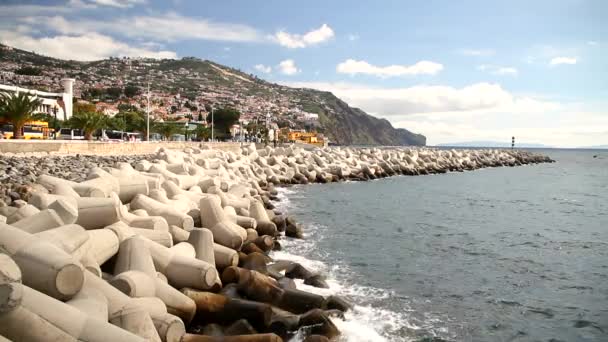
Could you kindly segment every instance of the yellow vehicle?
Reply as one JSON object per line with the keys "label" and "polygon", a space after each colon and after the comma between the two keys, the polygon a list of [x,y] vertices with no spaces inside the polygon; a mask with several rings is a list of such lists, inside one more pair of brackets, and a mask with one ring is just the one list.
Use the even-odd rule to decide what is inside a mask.
{"label": "yellow vehicle", "polygon": [[[43,121],[30,121],[25,124],[23,128],[23,139],[49,139],[52,133],[53,133],[53,129],[48,127],[48,123]],[[12,139],[13,135],[13,125],[9,124],[4,125],[0,126],[0,134],[2,134],[4,139]]]}

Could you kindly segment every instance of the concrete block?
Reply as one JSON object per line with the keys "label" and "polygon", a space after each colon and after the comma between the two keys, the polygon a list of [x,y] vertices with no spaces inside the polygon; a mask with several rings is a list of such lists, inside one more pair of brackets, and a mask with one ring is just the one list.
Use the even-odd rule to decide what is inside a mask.
{"label": "concrete block", "polygon": [[24,284],[53,297],[63,300],[69,299],[81,289],[84,280],[82,266],[69,255],[58,247],[33,235],[11,226],[0,224],[0,243],[3,247],[5,253],[11,256],[21,270]]}

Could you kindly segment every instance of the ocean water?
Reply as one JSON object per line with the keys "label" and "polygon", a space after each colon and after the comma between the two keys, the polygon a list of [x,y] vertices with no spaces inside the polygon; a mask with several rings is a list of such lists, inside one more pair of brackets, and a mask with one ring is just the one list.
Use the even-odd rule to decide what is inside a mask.
{"label": "ocean water", "polygon": [[401,176],[376,181],[305,185],[281,189],[279,208],[294,216],[305,225],[306,241],[284,239],[284,250],[273,254],[276,259],[291,259],[328,275],[330,289],[317,289],[301,284],[304,289],[323,294],[340,294],[357,305],[343,320],[335,320],[346,341],[608,341],[608,151],[554,150],[536,150],[552,157],[558,163],[506,168],[493,168],[461,173],[411,177]]}

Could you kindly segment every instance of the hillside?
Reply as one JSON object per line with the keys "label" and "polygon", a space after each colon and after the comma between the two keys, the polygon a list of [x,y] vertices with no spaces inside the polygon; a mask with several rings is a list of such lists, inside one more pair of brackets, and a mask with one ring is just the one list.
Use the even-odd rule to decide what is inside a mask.
{"label": "hillside", "polygon": [[[205,105],[232,106],[240,110],[246,118],[262,117],[269,113],[273,121],[287,123],[291,126],[311,128],[323,133],[333,142],[342,145],[425,145],[426,139],[423,135],[415,134],[405,129],[396,129],[386,120],[374,117],[357,108],[353,108],[331,93],[310,89],[294,88],[267,82],[253,75],[209,61],[190,57],[177,60],[168,60],[113,58],[91,62],[83,62],[60,60],[0,45],[0,83],[13,84],[52,91],[59,90],[59,78],[70,77],[76,79],[75,90],[77,95],[93,100],[99,96],[99,89],[114,89],[128,86],[139,90],[139,96],[149,82],[151,91],[165,94],[180,95],[179,98],[186,99],[188,108],[204,109]],[[300,123],[294,118],[318,113],[318,121]],[[168,106],[161,101],[156,101],[155,106]],[[172,113],[181,109],[181,105],[176,108],[170,108]]]}

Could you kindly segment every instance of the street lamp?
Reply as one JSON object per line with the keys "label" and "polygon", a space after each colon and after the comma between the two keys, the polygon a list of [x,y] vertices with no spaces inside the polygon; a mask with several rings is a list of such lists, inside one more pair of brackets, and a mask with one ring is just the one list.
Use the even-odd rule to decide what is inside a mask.
{"label": "street lamp", "polygon": [[213,143],[214,139],[214,109],[212,106],[211,108],[212,121],[211,134],[211,140]]}
{"label": "street lamp", "polygon": [[58,110],[56,106],[53,106],[54,122],[53,128],[54,134],[54,140],[56,140],[57,136],[57,114]]}
{"label": "street lamp", "polygon": [[150,104],[150,85],[148,81],[147,103],[146,118],[146,141],[149,142],[150,125],[149,124]]}

